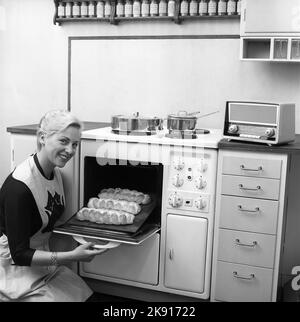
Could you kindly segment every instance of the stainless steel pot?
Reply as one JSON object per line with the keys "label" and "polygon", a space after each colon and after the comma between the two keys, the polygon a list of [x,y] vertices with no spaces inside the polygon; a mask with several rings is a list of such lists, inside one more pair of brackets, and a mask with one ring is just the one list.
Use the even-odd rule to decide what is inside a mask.
{"label": "stainless steel pot", "polygon": [[200,113],[198,110],[198,112],[188,113],[185,111],[180,111],[176,114],[172,114],[168,115],[167,120],[167,126],[168,130],[175,131],[185,131],[187,130],[192,131],[196,129],[196,126],[198,118],[202,118],[202,117],[214,114],[220,112],[218,111],[217,111],[205,114],[198,117],[196,115]]}
{"label": "stainless steel pot", "polygon": [[134,131],[143,132],[152,132],[163,129],[163,119],[162,119],[155,117],[142,117],[138,114],[140,113],[136,113],[132,116],[118,115],[112,116],[111,120],[111,124],[112,130],[117,131],[125,131],[130,132]]}

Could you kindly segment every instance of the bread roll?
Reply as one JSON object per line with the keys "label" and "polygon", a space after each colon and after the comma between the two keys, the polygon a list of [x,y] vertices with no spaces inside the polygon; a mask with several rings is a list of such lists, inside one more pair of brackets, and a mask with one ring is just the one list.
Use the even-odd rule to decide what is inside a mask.
{"label": "bread roll", "polygon": [[106,199],[121,200],[125,200],[129,202],[135,202],[139,204],[147,204],[151,202],[151,198],[150,195],[134,190],[115,188],[116,189],[110,188],[108,189],[102,189],[98,195],[99,199]]}
{"label": "bread roll", "polygon": [[84,220],[101,224],[119,225],[123,225],[132,224],[134,220],[135,216],[132,214],[117,210],[102,209],[86,208],[86,207],[79,210],[80,211],[76,214],[76,218],[81,221]]}

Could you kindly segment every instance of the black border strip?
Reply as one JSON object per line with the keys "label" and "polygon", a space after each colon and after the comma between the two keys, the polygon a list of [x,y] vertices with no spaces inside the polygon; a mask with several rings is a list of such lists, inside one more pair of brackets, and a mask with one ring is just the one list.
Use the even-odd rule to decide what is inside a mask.
{"label": "black border strip", "polygon": [[232,34],[230,35],[150,35],[144,36],[146,35],[139,36],[135,35],[127,36],[72,36],[68,37],[68,74],[67,107],[68,111],[71,111],[71,73],[72,51],[72,41],[75,40],[150,40],[154,39],[158,40],[173,39],[228,39],[240,39],[240,34]]}

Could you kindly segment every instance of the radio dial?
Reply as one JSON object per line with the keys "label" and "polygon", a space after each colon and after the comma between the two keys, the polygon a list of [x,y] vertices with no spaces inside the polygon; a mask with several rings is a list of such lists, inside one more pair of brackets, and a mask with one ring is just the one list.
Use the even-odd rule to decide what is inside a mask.
{"label": "radio dial", "polygon": [[183,177],[182,179],[178,173],[177,175],[176,175],[172,178],[172,182],[175,187],[180,187],[182,186],[184,182]]}
{"label": "radio dial", "polygon": [[265,135],[269,138],[275,135],[275,130],[272,128],[268,128],[267,130],[266,128]]}
{"label": "radio dial", "polygon": [[204,181],[202,177],[199,177],[195,179],[195,182],[196,188],[201,189],[205,188],[206,184],[206,183],[205,179]]}
{"label": "radio dial", "polygon": [[177,208],[180,207],[183,203],[183,198],[175,192],[175,193],[170,194],[169,199],[168,198],[169,206],[170,204],[173,208]]}
{"label": "radio dial", "polygon": [[200,210],[205,208],[207,205],[206,201],[202,198],[197,198],[195,201],[196,208]]}
{"label": "radio dial", "polygon": [[228,131],[228,132],[233,134],[238,132],[239,129],[237,125],[233,124],[229,126]]}

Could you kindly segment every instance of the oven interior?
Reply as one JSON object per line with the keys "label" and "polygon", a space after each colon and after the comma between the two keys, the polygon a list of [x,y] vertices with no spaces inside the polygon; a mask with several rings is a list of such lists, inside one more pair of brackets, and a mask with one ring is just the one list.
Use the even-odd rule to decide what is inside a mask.
{"label": "oven interior", "polygon": [[87,156],[84,159],[84,182],[83,186],[84,206],[86,206],[90,198],[97,196],[101,189],[110,188],[118,188],[134,190],[149,194],[155,199],[155,207],[143,225],[150,224],[155,224],[160,226],[162,196],[163,178],[163,164],[144,164],[132,161],[122,160],[111,160],[111,162],[99,162],[98,158]]}

